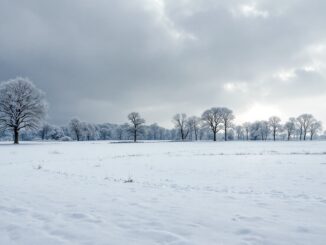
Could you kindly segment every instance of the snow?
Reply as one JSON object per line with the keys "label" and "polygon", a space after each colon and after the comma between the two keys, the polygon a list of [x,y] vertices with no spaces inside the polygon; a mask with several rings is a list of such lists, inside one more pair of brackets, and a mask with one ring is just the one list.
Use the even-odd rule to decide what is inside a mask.
{"label": "snow", "polygon": [[46,245],[63,244],[122,244],[174,244],[279,244],[326,244],[326,142],[191,142],[187,143],[173,142],[126,144],[114,144],[110,142],[94,142],[26,143],[15,145],[4,143],[0,144],[0,244]]}

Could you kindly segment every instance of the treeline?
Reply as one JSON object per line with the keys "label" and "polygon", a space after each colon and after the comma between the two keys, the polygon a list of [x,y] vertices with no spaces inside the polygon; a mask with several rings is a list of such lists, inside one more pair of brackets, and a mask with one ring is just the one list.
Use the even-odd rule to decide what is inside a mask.
{"label": "treeline", "polygon": [[124,124],[114,124],[110,123],[94,124],[81,121],[77,119],[72,119],[66,126],[59,126],[50,124],[44,122],[47,108],[47,104],[44,97],[44,93],[35,87],[33,83],[26,79],[21,78],[17,78],[0,84],[0,139],[5,140],[10,140],[13,138],[15,143],[19,143],[19,139],[24,140],[47,140],[70,141],[74,140],[78,141],[99,140],[131,140],[135,142],[138,140],[174,140],[183,141],[214,140],[212,141],[222,140],[226,141],[231,140],[295,140],[320,139],[325,138],[326,132],[322,133],[322,123],[316,119],[310,114],[303,114],[295,118],[293,117],[282,124],[280,117],[272,116],[267,120],[252,122],[247,122],[240,125],[235,124],[235,115],[231,109],[224,107],[214,107],[206,110],[199,116],[192,116],[188,117],[185,113],[179,113],[172,117],[172,121],[174,124],[174,129],[167,129],[156,124],[146,125],[144,120],[139,113],[133,112],[128,115]]}
{"label": "treeline", "polygon": [[[280,118],[273,116],[265,121],[248,122],[238,125],[233,123],[234,117],[230,109],[217,107],[205,111],[201,117],[194,116],[188,117],[185,113],[176,114],[172,119],[175,126],[172,130],[160,126],[156,123],[145,126],[145,120],[141,117],[139,113],[132,113],[128,115],[126,123],[122,124],[102,123],[104,124],[94,124],[81,121],[77,119],[72,119],[67,126],[58,126],[45,123],[37,130],[21,130],[20,139],[25,141],[36,140],[79,141],[108,140],[118,140],[116,141],[130,140],[134,141],[141,140],[160,140],[181,141],[214,140],[212,141],[245,140],[302,140],[325,139],[325,133],[322,135],[322,125],[310,114],[303,114],[295,118],[291,118],[286,122],[282,124]],[[8,131],[2,135],[2,139],[10,140],[13,135]]]}

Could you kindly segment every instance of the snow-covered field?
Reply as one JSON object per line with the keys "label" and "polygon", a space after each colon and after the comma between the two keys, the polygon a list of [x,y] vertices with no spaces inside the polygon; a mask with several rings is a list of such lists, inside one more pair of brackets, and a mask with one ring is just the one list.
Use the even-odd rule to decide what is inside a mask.
{"label": "snow-covered field", "polygon": [[63,143],[24,143],[18,146],[0,143],[0,245],[20,244],[24,245],[81,244],[95,245],[100,244],[138,245],[155,244],[198,244],[202,245],[219,244],[303,244],[326,245],[326,142],[224,142],[174,143],[170,142],[127,144],[115,144],[107,142],[67,142]]}

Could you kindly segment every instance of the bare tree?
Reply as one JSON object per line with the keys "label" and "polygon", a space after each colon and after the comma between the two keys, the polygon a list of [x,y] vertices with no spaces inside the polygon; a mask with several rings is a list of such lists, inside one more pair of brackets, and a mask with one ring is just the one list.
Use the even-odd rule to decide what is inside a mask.
{"label": "bare tree", "polygon": [[47,104],[44,97],[44,93],[40,90],[36,88],[34,84],[29,80],[25,78],[19,78],[14,79],[1,83],[0,88],[0,131],[8,129],[12,130],[14,138],[14,143],[17,144],[19,143],[19,133],[21,129],[30,130],[34,130],[38,129],[45,117],[47,109]]}
{"label": "bare tree", "polygon": [[247,142],[249,139],[250,132],[251,124],[252,123],[246,122],[244,123],[243,124],[243,128],[245,132]]}
{"label": "bare tree", "polygon": [[82,140],[83,132],[83,124],[77,119],[72,119],[69,124],[69,129],[72,136],[74,138],[78,141]]}
{"label": "bare tree", "polygon": [[224,129],[224,140],[227,141],[227,133],[228,129],[232,126],[232,122],[234,119],[235,118],[233,114],[232,110],[231,110],[227,108],[223,107],[224,108],[220,108],[220,111],[223,125]]}
{"label": "bare tree", "polygon": [[200,127],[201,119],[199,117],[193,116],[188,119],[188,126],[194,134],[195,135],[195,139],[197,142],[198,138],[198,135]]}
{"label": "bare tree", "polygon": [[235,129],[237,136],[237,140],[245,139],[244,138],[244,128],[241,126],[239,125],[235,127]]}
{"label": "bare tree", "polygon": [[273,134],[273,138],[274,142],[276,140],[276,136],[278,132],[279,132],[281,128],[281,123],[280,125],[281,120],[280,118],[276,116],[271,116],[273,117],[270,117],[268,122],[271,128],[272,134]]}
{"label": "bare tree", "polygon": [[296,130],[296,119],[292,117],[293,118],[289,118],[289,120],[285,123],[284,128],[287,134],[287,140],[289,141]]}
{"label": "bare tree", "polygon": [[88,123],[82,123],[82,128],[83,134],[85,138],[85,140],[89,141],[92,140],[96,140],[98,138],[96,127],[95,125]]}
{"label": "bare tree", "polygon": [[309,129],[310,136],[310,140],[312,140],[315,135],[320,131],[322,130],[322,122],[314,120],[313,121],[310,125],[308,131]]}
{"label": "bare tree", "polygon": [[51,124],[46,123],[44,124],[43,125],[40,130],[40,135],[42,140],[44,140],[48,139],[49,134],[51,131],[53,127],[54,126],[49,125]]}
{"label": "bare tree", "polygon": [[142,118],[141,118],[140,114],[136,112],[133,112],[128,115],[128,120],[130,121],[130,125],[129,132],[133,135],[133,139],[135,143],[137,141],[137,137],[141,131],[142,129],[142,127],[145,122],[146,121]]}
{"label": "bare tree", "polygon": [[153,140],[157,140],[159,138],[159,134],[160,128],[157,123],[153,123],[155,124],[151,124],[149,127],[150,130],[152,135]]}
{"label": "bare tree", "polygon": [[116,136],[118,140],[123,140],[125,138],[125,134],[126,134],[129,128],[129,125],[126,123],[118,126],[117,127],[115,131],[115,136]]}
{"label": "bare tree", "polygon": [[261,123],[260,121],[256,121],[252,123],[250,123],[250,138],[253,140],[258,140],[261,135]]}
{"label": "bare tree", "polygon": [[266,141],[270,132],[269,124],[268,121],[260,121],[259,124],[259,130],[261,138],[261,140],[265,140]]}
{"label": "bare tree", "polygon": [[221,115],[221,108],[217,108],[215,107],[204,111],[204,112],[201,117],[204,123],[210,128],[213,133],[213,140],[216,141],[216,136],[218,132],[221,128],[220,125],[223,121],[223,119]]}
{"label": "bare tree", "polygon": [[179,130],[181,138],[182,141],[186,139],[189,133],[189,129],[187,127],[187,115],[183,113],[176,114],[173,118],[173,121],[175,125],[175,128]]}
{"label": "bare tree", "polygon": [[297,119],[298,122],[300,127],[300,140],[302,140],[302,134],[303,136],[303,140],[306,140],[306,138],[308,131],[309,128],[314,119],[313,115],[309,114],[301,114]]}

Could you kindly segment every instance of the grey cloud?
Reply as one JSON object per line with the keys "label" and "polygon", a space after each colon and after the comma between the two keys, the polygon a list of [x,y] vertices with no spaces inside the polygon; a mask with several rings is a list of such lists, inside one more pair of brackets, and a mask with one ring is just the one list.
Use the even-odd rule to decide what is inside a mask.
{"label": "grey cloud", "polygon": [[[316,43],[326,43],[326,17],[323,12],[326,7],[325,1],[259,1],[253,5],[258,10],[269,15],[251,17],[240,14],[241,6],[253,4],[252,1],[156,1],[144,0],[130,1],[80,0],[66,1],[60,0],[51,2],[36,0],[26,2],[4,0],[0,10],[0,80],[5,80],[18,75],[29,77],[47,93],[51,106],[50,119],[57,123],[64,123],[72,117],[77,116],[89,121],[109,121],[122,122],[129,111],[136,110],[144,113],[148,120],[168,123],[172,115],[180,110],[189,113],[200,113],[203,109],[216,105],[229,106],[240,110],[256,100],[266,103],[292,98],[307,97],[325,93],[325,71],[305,72],[302,68],[315,60],[309,53],[302,54],[302,50]],[[296,76],[292,83],[284,83],[274,77],[280,70],[295,69]],[[247,83],[247,91],[226,91],[224,85],[238,82]],[[272,97],[264,96],[265,92],[273,93]],[[320,112],[320,117],[326,118],[325,112]]]}

